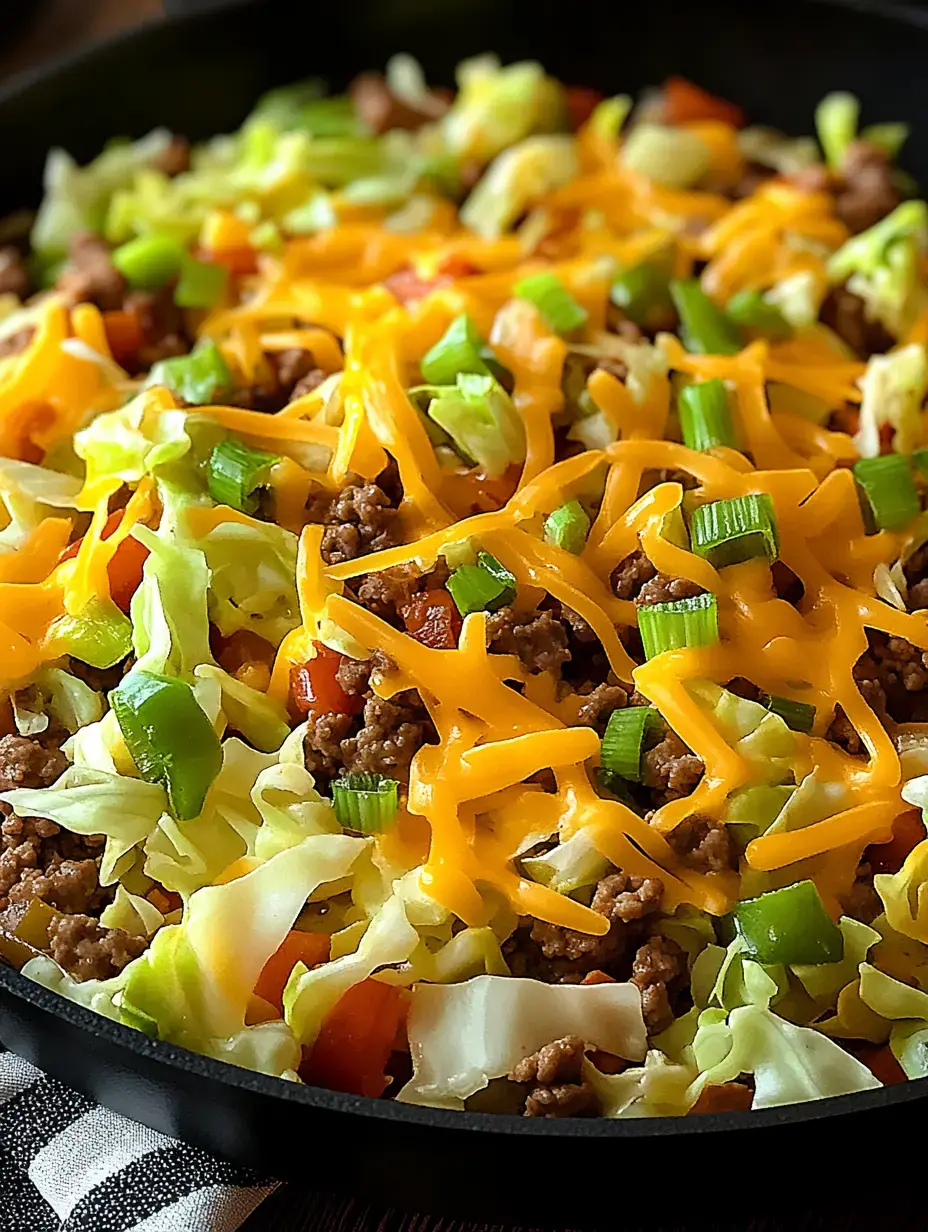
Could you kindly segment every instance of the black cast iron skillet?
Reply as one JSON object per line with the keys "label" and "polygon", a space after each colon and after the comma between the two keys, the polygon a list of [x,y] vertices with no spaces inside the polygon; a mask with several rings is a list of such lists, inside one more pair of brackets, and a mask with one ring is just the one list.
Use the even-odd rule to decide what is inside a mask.
{"label": "black cast iron skillet", "polygon": [[[349,1188],[383,1201],[501,1219],[579,1222],[603,1217],[630,1227],[656,1208],[666,1216],[753,1214],[779,1207],[794,1215],[823,1194],[832,1203],[861,1166],[869,1177],[920,1175],[920,1142],[928,1080],[858,1095],[757,1113],[648,1121],[540,1121],[415,1109],[286,1084],[197,1056],[95,1016],[0,966],[0,1037],[6,1045],[81,1091],[140,1121],[270,1173]],[[236,127],[263,89],[304,76],[324,73],[337,88],[359,70],[381,66],[392,51],[410,50],[428,66],[431,79],[449,82],[460,58],[493,48],[506,59],[535,56],[566,81],[631,92],[679,72],[745,105],[754,120],[808,132],[814,104],[828,88],[847,87],[862,96],[867,120],[907,119],[915,126],[906,157],[910,171],[928,180],[928,120],[925,116],[924,64],[928,56],[928,15],[896,8],[790,0],[757,9],[749,0],[648,0],[646,8],[601,0],[525,4],[516,0],[337,0],[329,4],[247,4],[143,28],[74,58],[26,75],[0,92],[0,214],[36,202],[45,150],[57,143],[86,160],[113,134],[139,135],[160,123],[198,139]]]}

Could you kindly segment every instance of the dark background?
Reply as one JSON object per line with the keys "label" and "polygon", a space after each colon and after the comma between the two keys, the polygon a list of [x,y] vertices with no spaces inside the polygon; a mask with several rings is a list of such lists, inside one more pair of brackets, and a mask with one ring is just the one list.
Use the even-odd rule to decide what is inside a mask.
{"label": "dark background", "polygon": [[[688,1167],[684,1152],[670,1140],[655,1144],[654,1166],[645,1177],[624,1172],[618,1142],[615,1171],[611,1174],[524,1175],[514,1181],[535,1191],[546,1186],[576,1190],[582,1208],[584,1191],[592,1187],[614,1193],[614,1218],[605,1226],[643,1232],[858,1232],[927,1227],[928,1221],[919,1192],[919,1176],[904,1168],[898,1176],[868,1175],[865,1133],[856,1160],[830,1156],[825,1132],[819,1159],[776,1160],[750,1159],[750,1143],[746,1140],[745,1158],[731,1158],[728,1145],[711,1174]],[[0,0],[0,80],[99,38],[145,21],[157,20],[163,11],[160,0]],[[278,1191],[246,1222],[246,1232],[428,1232],[489,1232],[499,1225],[479,1224],[443,1217],[375,1208],[348,1197],[328,1194],[317,1184],[291,1184]],[[726,1174],[734,1170],[756,1173],[759,1207],[770,1189],[784,1190],[797,1172],[822,1176],[818,1198],[797,1200],[794,1209],[779,1219],[754,1218],[750,1209],[733,1212],[726,1201]],[[720,1219],[685,1226],[661,1221],[662,1191],[669,1186],[675,1189],[717,1192]],[[307,1175],[312,1177],[312,1143],[307,1141]],[[510,1226],[502,1232],[530,1232]]]}

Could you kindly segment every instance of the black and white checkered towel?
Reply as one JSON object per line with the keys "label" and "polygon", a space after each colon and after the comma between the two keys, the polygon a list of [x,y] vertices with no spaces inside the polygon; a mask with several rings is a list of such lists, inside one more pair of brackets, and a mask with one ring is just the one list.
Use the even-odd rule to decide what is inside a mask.
{"label": "black and white checkered towel", "polygon": [[277,1184],[155,1132],[91,1102],[0,1047],[0,1232],[234,1232]]}

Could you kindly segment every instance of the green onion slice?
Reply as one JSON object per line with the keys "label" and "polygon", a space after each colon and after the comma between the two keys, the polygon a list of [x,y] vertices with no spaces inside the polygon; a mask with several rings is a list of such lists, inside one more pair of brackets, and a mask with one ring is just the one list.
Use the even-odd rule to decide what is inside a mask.
{"label": "green onion slice", "polygon": [[650,325],[663,323],[674,310],[669,287],[670,280],[667,268],[656,262],[647,262],[623,271],[614,279],[610,292],[611,302],[639,327],[646,328]]}
{"label": "green onion slice", "polygon": [[192,405],[203,405],[210,402],[218,395],[232,388],[232,376],[219,350],[212,340],[199,343],[189,355],[160,361],[153,366],[144,386],[165,385],[173,393]]}
{"label": "green onion slice", "polygon": [[533,304],[551,329],[558,333],[567,334],[583,326],[589,317],[586,309],[575,299],[556,275],[549,272],[542,272],[522,279],[513,287],[514,295]]}
{"label": "green onion slice", "polygon": [[180,276],[174,292],[174,301],[181,308],[210,308],[222,297],[228,280],[228,270],[221,265],[185,257],[180,266]]}
{"label": "green onion slice", "polygon": [[920,513],[920,502],[908,460],[903,454],[887,454],[877,457],[860,459],[854,464],[853,472],[859,488],[865,498],[877,529],[895,530],[904,527]]}
{"label": "green onion slice", "polygon": [[424,356],[420,365],[423,381],[433,385],[453,385],[461,372],[485,375],[490,370],[482,355],[486,347],[472,319],[467,314],[461,314],[451,322],[444,334]]}
{"label": "green onion slice", "polygon": [[719,640],[717,598],[712,592],[700,595],[638,608],[638,625],[646,658],[650,659],[667,651],[689,647],[699,647],[712,644]]}
{"label": "green onion slice", "polygon": [[641,781],[641,759],[646,737],[660,730],[660,716],[655,708],[647,706],[632,706],[611,712],[601,745],[600,758],[602,767],[607,773],[618,776],[624,780]]}
{"label": "green onion slice", "polygon": [[775,695],[765,695],[759,700],[768,710],[782,718],[786,724],[791,730],[808,734],[812,730],[816,715],[815,707],[810,704],[796,701]]}
{"label": "green onion slice", "polygon": [[448,578],[447,587],[461,615],[465,616],[473,612],[482,611],[492,612],[513,602],[516,595],[516,578],[495,557],[484,551],[479,551],[476,565],[461,565]]}
{"label": "green onion slice", "polygon": [[737,447],[728,394],[723,381],[719,378],[713,378],[707,381],[683,387],[678,398],[678,410],[684,443],[691,449],[705,451],[717,446]]}
{"label": "green onion slice", "polygon": [[743,290],[731,298],[726,306],[725,314],[736,326],[747,329],[772,340],[781,340],[791,336],[792,329],[777,306],[767,301],[761,292],[756,290]]}
{"label": "green onion slice", "polygon": [[574,499],[567,502],[552,512],[547,518],[544,524],[544,535],[547,542],[576,555],[580,553],[585,545],[591,524],[590,518],[578,500]]}
{"label": "green onion slice", "polygon": [[680,332],[686,349],[692,353],[707,354],[735,354],[743,348],[738,330],[705,294],[697,280],[675,280],[670,282],[670,292],[681,322]]}
{"label": "green onion slice", "polygon": [[773,503],[768,493],[757,493],[709,503],[693,510],[690,522],[692,551],[707,560],[717,569],[762,556],[775,561],[779,551],[779,541]]}
{"label": "green onion slice", "polygon": [[258,489],[266,486],[271,468],[280,460],[278,456],[259,451],[234,438],[228,438],[215,446],[209,458],[207,475],[209,494],[217,503],[227,505],[247,514],[253,514],[259,507]]}
{"label": "green onion slice", "polygon": [[928,477],[928,448],[923,447],[914,450],[910,456],[910,461],[912,465],[919,474],[924,477]]}
{"label": "green onion slice", "polygon": [[747,955],[763,964],[818,964],[836,962],[842,958],[844,950],[843,935],[826,911],[816,886],[812,881],[805,880],[736,904],[733,913],[736,928],[744,942]]}
{"label": "green onion slice", "polygon": [[112,263],[126,279],[132,287],[145,290],[153,290],[162,286],[177,274],[185,255],[184,247],[173,237],[155,234],[147,234],[131,240],[115,249],[112,254]]}
{"label": "green onion slice", "polygon": [[108,696],[128,750],[142,778],[149,782],[159,782],[165,788],[173,816],[179,820],[189,820],[200,815],[210,785],[221,767],[222,751],[219,738],[189,685],[184,681],[134,669]]}
{"label": "green onion slice", "polygon": [[398,810],[398,781],[380,775],[359,773],[346,775],[332,782],[332,797],[337,820],[345,828],[371,834],[382,832],[393,820]]}

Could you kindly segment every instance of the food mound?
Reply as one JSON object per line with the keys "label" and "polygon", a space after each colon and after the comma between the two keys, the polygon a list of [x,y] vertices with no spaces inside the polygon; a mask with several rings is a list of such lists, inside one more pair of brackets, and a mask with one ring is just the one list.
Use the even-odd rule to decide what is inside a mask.
{"label": "food mound", "polygon": [[477,58],[459,66],[457,93],[429,87],[417,62],[400,55],[338,96],[312,81],[265,96],[238,132],[194,147],[164,131],[110,146],[85,168],[52,150],[38,214],[7,219],[0,255],[0,667],[2,671],[0,953],[34,981],[150,1036],[290,1081],[416,1104],[538,1117],[639,1117],[757,1108],[858,1091],[928,1074],[928,601],[928,359],[928,209],[896,162],[905,125],[860,126],[856,99],[833,93],[816,110],[817,140],[749,126],[738,108],[679,78],[633,102],[559,84],[538,65]]}

